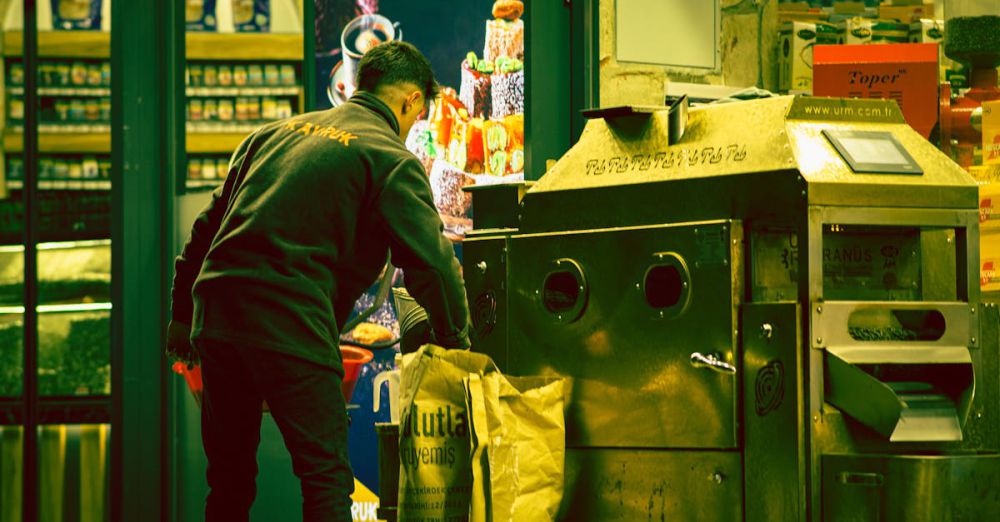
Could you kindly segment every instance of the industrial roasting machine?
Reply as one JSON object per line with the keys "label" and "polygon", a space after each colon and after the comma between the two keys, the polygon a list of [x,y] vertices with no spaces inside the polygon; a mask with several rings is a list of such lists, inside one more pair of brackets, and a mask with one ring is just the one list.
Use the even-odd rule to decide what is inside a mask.
{"label": "industrial roasting machine", "polygon": [[977,264],[979,243],[977,187],[970,176],[907,126],[896,104],[886,101],[784,97],[687,109],[684,102],[669,108],[626,107],[594,111],[579,142],[534,184],[473,187],[475,227],[464,245],[464,271],[474,318],[476,350],[489,353],[507,374],[566,376],[570,381],[567,418],[567,466],[561,518],[568,520],[828,520],[992,520],[1000,511],[1000,378],[997,306],[980,302]]}

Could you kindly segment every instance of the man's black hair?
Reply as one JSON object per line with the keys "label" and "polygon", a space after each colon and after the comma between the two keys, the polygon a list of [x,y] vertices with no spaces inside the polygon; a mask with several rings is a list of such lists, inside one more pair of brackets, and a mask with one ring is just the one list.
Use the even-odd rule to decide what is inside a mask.
{"label": "man's black hair", "polygon": [[374,93],[382,86],[396,85],[410,83],[422,88],[427,103],[437,97],[438,86],[429,62],[421,52],[411,44],[400,41],[392,41],[378,45],[366,52],[360,61],[357,74],[356,83],[358,89]]}

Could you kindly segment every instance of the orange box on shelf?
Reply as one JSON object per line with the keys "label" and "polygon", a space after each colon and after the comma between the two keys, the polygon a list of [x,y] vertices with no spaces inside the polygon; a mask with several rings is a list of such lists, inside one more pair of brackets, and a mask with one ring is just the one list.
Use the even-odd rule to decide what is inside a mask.
{"label": "orange box on shelf", "polygon": [[980,229],[986,231],[1000,231],[1000,182],[993,182],[979,185],[979,193]]}
{"label": "orange box on shelf", "polygon": [[981,234],[980,249],[980,264],[981,268],[980,277],[980,288],[982,292],[995,292],[1000,291],[1000,232],[993,231]]}
{"label": "orange box on shelf", "polygon": [[925,138],[929,136],[938,119],[938,44],[885,44],[881,45],[843,45],[835,46],[819,45],[815,47],[813,71],[813,95],[820,96],[854,98],[875,98],[895,100],[901,108],[907,122]]}

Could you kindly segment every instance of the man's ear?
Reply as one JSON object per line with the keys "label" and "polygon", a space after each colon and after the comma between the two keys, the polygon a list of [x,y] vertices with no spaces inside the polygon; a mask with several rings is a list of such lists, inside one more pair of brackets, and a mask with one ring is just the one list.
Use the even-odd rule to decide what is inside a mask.
{"label": "man's ear", "polygon": [[418,90],[410,93],[407,97],[404,103],[404,109],[403,113],[406,114],[412,110],[416,110],[416,106],[417,107],[420,100],[423,96],[423,93]]}

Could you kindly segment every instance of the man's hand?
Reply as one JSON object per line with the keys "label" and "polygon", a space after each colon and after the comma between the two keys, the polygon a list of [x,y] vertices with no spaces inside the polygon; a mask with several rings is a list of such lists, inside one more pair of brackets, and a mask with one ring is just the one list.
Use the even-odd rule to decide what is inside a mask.
{"label": "man's hand", "polygon": [[200,356],[190,343],[191,326],[189,325],[175,321],[171,321],[168,325],[166,355],[171,360],[181,361],[189,365],[194,365],[200,363]]}

